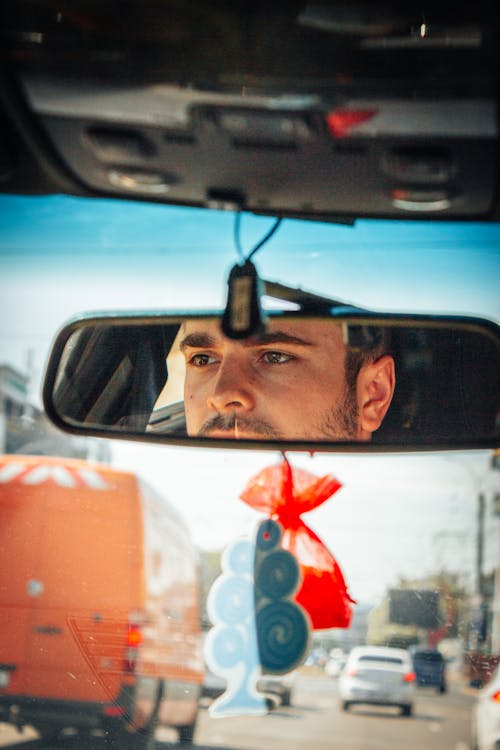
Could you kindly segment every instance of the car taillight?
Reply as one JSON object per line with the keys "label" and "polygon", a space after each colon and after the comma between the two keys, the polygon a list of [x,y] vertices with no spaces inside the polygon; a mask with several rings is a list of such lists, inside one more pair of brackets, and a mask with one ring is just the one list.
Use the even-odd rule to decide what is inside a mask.
{"label": "car taillight", "polygon": [[142,642],[143,636],[140,627],[137,625],[130,625],[127,634],[126,640],[127,646],[134,648],[138,647]]}
{"label": "car taillight", "polygon": [[403,678],[404,682],[413,682],[416,680],[416,676],[414,672],[409,672],[405,674]]}
{"label": "car taillight", "polygon": [[359,671],[353,668],[352,668],[345,671],[348,676],[357,676]]}
{"label": "car taillight", "polygon": [[336,138],[342,138],[348,136],[355,127],[373,118],[377,113],[377,109],[337,109],[326,114],[326,124],[331,134]]}
{"label": "car taillight", "polygon": [[491,697],[494,702],[496,702],[500,703],[500,690],[498,690],[494,693],[493,693]]}
{"label": "car taillight", "polygon": [[126,646],[124,662],[124,672],[134,672],[138,653],[138,649],[143,640],[143,635],[139,626],[134,624],[130,624],[127,631],[126,640]]}
{"label": "car taillight", "polygon": [[104,707],[103,712],[105,716],[112,717],[123,716],[125,713],[125,708],[121,706],[117,705],[112,705]]}

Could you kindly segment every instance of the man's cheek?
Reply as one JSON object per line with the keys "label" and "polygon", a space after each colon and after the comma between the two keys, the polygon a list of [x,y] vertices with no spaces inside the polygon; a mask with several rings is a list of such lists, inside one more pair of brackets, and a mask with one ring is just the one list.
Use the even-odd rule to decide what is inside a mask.
{"label": "man's cheek", "polygon": [[193,430],[198,430],[210,414],[213,413],[209,406],[209,401],[207,389],[198,388],[191,392],[190,392],[185,400],[185,405],[186,415]]}
{"label": "man's cheek", "polygon": [[189,403],[188,400],[185,404],[186,428],[188,435],[196,435],[198,432],[202,422],[202,419]]}

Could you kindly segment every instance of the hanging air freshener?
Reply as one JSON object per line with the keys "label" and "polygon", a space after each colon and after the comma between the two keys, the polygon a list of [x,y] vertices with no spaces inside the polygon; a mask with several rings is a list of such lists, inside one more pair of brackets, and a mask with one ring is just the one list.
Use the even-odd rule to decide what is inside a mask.
{"label": "hanging air freshener", "polygon": [[258,691],[258,680],[264,674],[282,674],[292,670],[304,660],[309,645],[310,621],[304,610],[293,598],[301,582],[300,568],[294,556],[281,547],[283,531],[279,523],[269,518],[259,523],[254,539],[240,539],[229,546],[222,555],[222,573],[212,586],[207,601],[208,614],[214,626],[208,633],[205,643],[205,659],[209,669],[226,682],[226,690],[210,707],[209,711],[212,717],[243,715],[263,715],[269,711],[266,696]]}

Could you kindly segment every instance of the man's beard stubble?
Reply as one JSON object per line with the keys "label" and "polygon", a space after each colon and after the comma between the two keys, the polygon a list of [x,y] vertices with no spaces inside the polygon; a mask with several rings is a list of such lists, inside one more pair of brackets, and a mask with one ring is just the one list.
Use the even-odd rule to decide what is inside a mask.
{"label": "man's beard stubble", "polygon": [[320,428],[321,433],[327,438],[338,440],[352,440],[356,439],[358,432],[358,420],[359,416],[355,389],[349,388],[346,383],[344,388],[342,404],[338,403],[332,406]]}
{"label": "man's beard stubble", "polygon": [[231,432],[237,440],[238,432],[251,433],[257,440],[259,437],[271,439],[284,439],[284,436],[269,423],[267,421],[238,415],[235,411],[227,415],[221,414],[215,415],[206,421],[199,430],[197,436],[209,436],[214,432]]}
{"label": "man's beard stubble", "polygon": [[228,432],[238,440],[238,432],[246,433],[254,439],[264,438],[271,439],[293,439],[302,440],[306,439],[327,440],[352,440],[356,438],[358,425],[358,412],[355,391],[345,385],[343,395],[343,403],[334,404],[327,412],[321,424],[310,434],[305,433],[291,438],[277,429],[269,421],[239,415],[234,412],[228,415],[216,414],[205,422],[197,433],[198,436],[209,436],[214,432]]}

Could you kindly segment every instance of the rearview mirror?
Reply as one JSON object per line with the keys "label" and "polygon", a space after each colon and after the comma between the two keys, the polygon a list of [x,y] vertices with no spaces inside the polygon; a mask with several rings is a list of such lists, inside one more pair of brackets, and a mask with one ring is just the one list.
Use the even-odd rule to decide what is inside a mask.
{"label": "rearview mirror", "polygon": [[274,311],[267,314],[266,329],[245,340],[231,340],[222,333],[219,314],[189,315],[140,314],[123,315],[93,314],[74,320],[64,327],[56,338],[47,368],[43,392],[44,405],[49,417],[61,429],[81,435],[134,438],[164,443],[301,450],[393,450],[488,447],[497,445],[500,428],[499,390],[500,346],[497,324],[473,318],[381,315],[362,312],[313,314]]}

